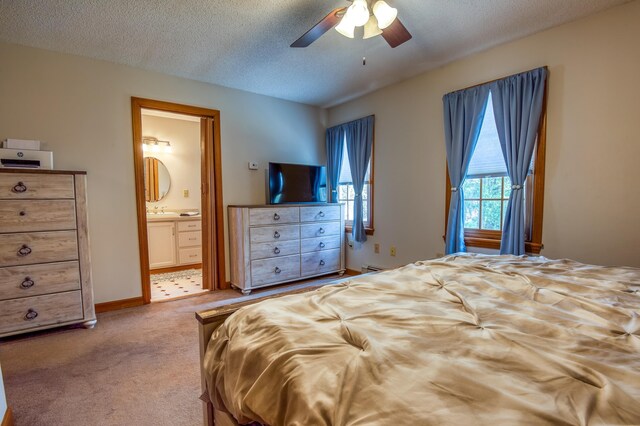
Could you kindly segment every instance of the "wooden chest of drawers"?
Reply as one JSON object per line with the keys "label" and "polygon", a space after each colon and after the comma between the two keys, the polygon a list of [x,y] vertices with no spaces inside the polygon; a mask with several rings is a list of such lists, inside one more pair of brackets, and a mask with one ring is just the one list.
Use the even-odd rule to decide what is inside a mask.
{"label": "wooden chest of drawers", "polygon": [[237,206],[229,206],[229,219],[231,283],[247,295],[252,289],[337,272],[343,273],[345,269],[343,206],[338,204],[317,205]]}
{"label": "wooden chest of drawers", "polygon": [[96,322],[94,307],[90,263],[86,206],[86,173],[80,172],[0,169],[0,337],[64,325],[79,323],[92,328]]}

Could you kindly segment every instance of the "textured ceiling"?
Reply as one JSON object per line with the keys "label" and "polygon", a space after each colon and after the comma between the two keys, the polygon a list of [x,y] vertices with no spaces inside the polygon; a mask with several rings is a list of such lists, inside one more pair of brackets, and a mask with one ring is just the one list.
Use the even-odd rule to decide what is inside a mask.
{"label": "textured ceiling", "polygon": [[[350,4],[341,0],[0,0],[0,40],[95,58],[318,106],[331,106],[446,63],[471,53],[545,29],[629,1],[625,0],[386,0],[391,5],[398,8],[401,20],[413,35],[413,39],[392,50],[381,36],[366,40],[346,38],[332,30],[306,49],[293,49],[288,46],[334,8]],[[367,66],[362,66],[362,56],[367,56]]]}

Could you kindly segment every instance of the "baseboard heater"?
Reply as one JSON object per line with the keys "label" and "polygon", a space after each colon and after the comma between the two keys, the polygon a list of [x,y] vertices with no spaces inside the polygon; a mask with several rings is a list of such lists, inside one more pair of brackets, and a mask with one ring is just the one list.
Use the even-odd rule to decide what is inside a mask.
{"label": "baseboard heater", "polygon": [[371,265],[363,265],[362,268],[362,273],[379,272],[386,270],[387,268]]}

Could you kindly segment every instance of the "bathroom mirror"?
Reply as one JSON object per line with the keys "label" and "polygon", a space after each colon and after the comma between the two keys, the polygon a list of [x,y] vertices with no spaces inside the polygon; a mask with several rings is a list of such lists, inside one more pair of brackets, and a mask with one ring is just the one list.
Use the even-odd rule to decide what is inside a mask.
{"label": "bathroom mirror", "polygon": [[158,159],[154,157],[144,157],[144,172],[145,198],[147,202],[156,202],[162,200],[167,194],[170,188],[171,181],[169,172],[166,166]]}

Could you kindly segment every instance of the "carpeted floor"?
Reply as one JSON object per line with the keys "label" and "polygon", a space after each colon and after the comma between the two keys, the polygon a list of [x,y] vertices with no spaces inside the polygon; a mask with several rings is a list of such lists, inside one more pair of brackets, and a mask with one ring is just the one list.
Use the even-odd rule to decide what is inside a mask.
{"label": "carpeted floor", "polygon": [[235,290],[221,291],[165,303],[157,303],[98,315],[98,322],[95,329],[72,328],[60,329],[0,340],[0,363],[3,371],[7,400],[14,413],[16,426],[28,425],[67,426],[104,425],[150,425],[193,426],[202,424],[202,406],[199,400],[200,385],[196,311],[205,310],[221,304],[259,297],[286,289],[292,289],[312,284],[312,282],[253,292],[250,296],[242,296]]}

